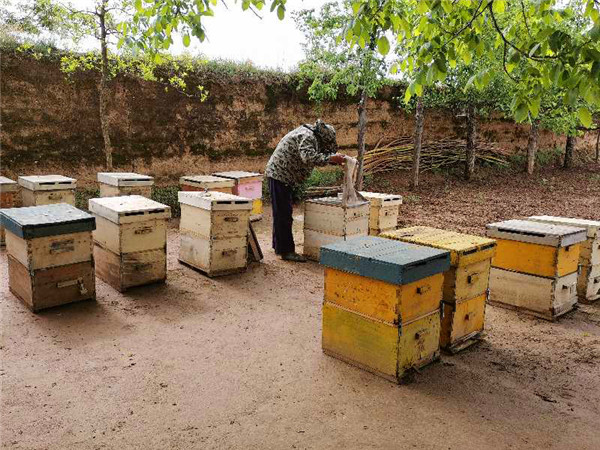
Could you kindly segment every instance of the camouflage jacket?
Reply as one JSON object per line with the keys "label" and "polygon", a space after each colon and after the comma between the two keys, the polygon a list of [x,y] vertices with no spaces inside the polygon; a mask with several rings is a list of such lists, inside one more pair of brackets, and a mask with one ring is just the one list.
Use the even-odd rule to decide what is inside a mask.
{"label": "camouflage jacket", "polygon": [[321,150],[314,132],[304,126],[300,126],[284,136],[277,146],[268,163],[265,172],[266,176],[277,180],[291,186],[295,186],[303,183],[310,175],[315,166],[322,166],[327,164],[332,153],[328,153]]}

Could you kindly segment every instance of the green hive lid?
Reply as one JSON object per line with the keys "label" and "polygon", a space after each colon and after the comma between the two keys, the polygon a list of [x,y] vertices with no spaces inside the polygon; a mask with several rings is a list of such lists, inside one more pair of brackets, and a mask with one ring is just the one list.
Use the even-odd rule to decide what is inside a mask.
{"label": "green hive lid", "polygon": [[398,285],[411,283],[430,276],[447,271],[450,267],[450,255],[448,251],[371,236],[364,236],[344,241],[340,241],[321,247],[320,255],[320,262],[325,266]]}
{"label": "green hive lid", "polygon": [[19,237],[24,239],[28,239],[87,231],[91,231],[95,229],[95,217],[68,204],[54,204],[52,205],[4,209],[0,210],[0,223],[9,231]]}

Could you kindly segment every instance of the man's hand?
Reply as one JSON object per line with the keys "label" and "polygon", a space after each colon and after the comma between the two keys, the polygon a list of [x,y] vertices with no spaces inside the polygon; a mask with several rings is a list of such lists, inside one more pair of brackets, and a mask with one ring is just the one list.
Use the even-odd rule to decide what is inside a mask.
{"label": "man's hand", "polygon": [[343,165],[345,161],[345,157],[346,155],[337,153],[339,154],[337,154],[332,155],[329,159],[329,163],[331,164],[338,165]]}

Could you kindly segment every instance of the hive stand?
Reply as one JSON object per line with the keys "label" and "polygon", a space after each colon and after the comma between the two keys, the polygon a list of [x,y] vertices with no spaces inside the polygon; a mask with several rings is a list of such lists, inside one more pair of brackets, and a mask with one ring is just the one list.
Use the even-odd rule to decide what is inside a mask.
{"label": "hive stand", "polygon": [[321,264],[325,266],[325,284],[323,310],[322,345],[325,353],[395,382],[400,382],[409,373],[439,359],[440,333],[440,305],[442,297],[443,273],[449,268],[450,258],[446,251],[369,236],[364,236],[328,245],[321,248]]}
{"label": "hive stand", "polygon": [[67,204],[5,209],[0,211],[0,220],[6,231],[6,245],[8,256],[9,290],[34,312],[47,308],[88,299],[95,299],[95,286],[94,263],[92,253],[92,231],[95,227],[94,217]]}
{"label": "hive stand", "polygon": [[108,197],[130,195],[138,195],[151,198],[152,188],[154,184],[154,178],[150,176],[135,173],[117,172],[111,172],[109,173],[98,173],[97,177],[100,187],[100,197]]}
{"label": "hive stand", "polygon": [[44,175],[42,176],[20,176],[17,181],[22,188],[22,204],[24,207],[33,206],[38,206],[63,203],[75,206],[75,198],[76,180],[60,175]]}

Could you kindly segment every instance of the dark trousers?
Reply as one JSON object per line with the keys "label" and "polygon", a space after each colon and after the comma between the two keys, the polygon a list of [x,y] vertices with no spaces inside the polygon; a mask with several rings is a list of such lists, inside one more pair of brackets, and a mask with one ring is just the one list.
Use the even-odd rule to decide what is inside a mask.
{"label": "dark trousers", "polygon": [[287,253],[295,252],[295,247],[292,230],[293,216],[292,188],[286,184],[272,178],[268,178],[269,188],[271,197],[273,218],[273,248],[276,254],[281,255]]}

